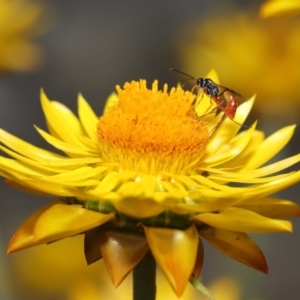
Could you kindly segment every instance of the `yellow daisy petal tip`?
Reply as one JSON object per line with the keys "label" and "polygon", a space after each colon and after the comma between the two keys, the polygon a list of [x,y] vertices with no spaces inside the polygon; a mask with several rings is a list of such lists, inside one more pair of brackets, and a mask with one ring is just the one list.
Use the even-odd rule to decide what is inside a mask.
{"label": "yellow daisy petal tip", "polygon": [[40,97],[42,97],[46,96],[45,93],[44,88],[40,88]]}
{"label": "yellow daisy petal tip", "polygon": [[78,93],[77,100],[78,108],[79,110],[82,105],[86,105],[90,106],[89,105],[87,101],[83,95],[82,93]]}
{"label": "yellow daisy petal tip", "polygon": [[12,238],[8,245],[7,252],[8,254],[31,247],[35,246],[39,243],[34,242],[34,237],[31,235],[25,236],[27,235],[23,235],[17,232]]}
{"label": "yellow daisy petal tip", "polygon": [[205,239],[214,247],[224,254],[242,263],[259,271],[264,273],[268,273],[268,266],[264,255],[260,248],[258,247],[248,235],[243,232],[231,231],[226,230],[212,227],[210,227],[199,231],[199,235]]}
{"label": "yellow daisy petal tip", "polygon": [[[198,250],[199,239],[195,225],[193,225],[184,230],[162,228],[154,228],[143,226],[146,237],[151,251],[159,267],[165,275],[176,294],[180,297],[183,293],[195,266]],[[189,256],[185,254],[189,252]]]}
{"label": "yellow daisy petal tip", "polygon": [[58,200],[45,206],[36,212],[23,223],[17,231],[11,241],[8,248],[8,252],[12,252],[34,246],[55,241],[61,239],[79,234],[93,228],[101,225],[113,219],[114,219],[114,213],[104,214],[85,209],[78,205],[67,205],[64,201]]}
{"label": "yellow daisy petal tip", "polygon": [[23,223],[18,229],[11,240],[9,244],[7,252],[10,253],[28,248],[34,246],[42,244],[43,242],[35,238],[34,230],[36,222],[40,216],[41,215],[49,208],[59,203],[62,203],[62,201],[53,201],[55,202],[49,204],[45,206],[41,209],[36,212]]}
{"label": "yellow daisy petal tip", "polygon": [[43,88],[41,88],[40,91],[40,100],[43,106],[43,103],[48,102],[50,101],[47,96]]}
{"label": "yellow daisy petal tip", "polygon": [[258,94],[253,94],[247,101],[252,103],[252,105],[253,105],[256,99],[257,95]]}
{"label": "yellow daisy petal tip", "polygon": [[293,226],[292,222],[283,220],[278,220],[279,224],[280,228],[281,226],[282,232],[291,232],[289,233],[293,232]]}
{"label": "yellow daisy petal tip", "polygon": [[78,106],[80,102],[86,102],[86,101],[81,92],[79,92],[77,98],[78,104]]}
{"label": "yellow daisy petal tip", "polygon": [[[131,233],[125,233],[117,231],[101,230],[99,236],[100,242],[100,248],[104,261],[112,282],[115,287],[118,287],[127,276],[137,265],[147,253],[149,249],[147,242],[144,236]],[[113,253],[115,255],[110,255]]]}
{"label": "yellow daisy petal tip", "polygon": [[104,115],[119,102],[119,100],[118,96],[115,92],[111,94],[108,98],[105,104],[103,111],[103,115]]}
{"label": "yellow daisy petal tip", "polygon": [[279,220],[265,217],[245,209],[233,207],[229,207],[231,208],[226,208],[217,214],[213,213],[203,213],[196,216],[192,218],[196,222],[202,222],[211,226],[228,230],[244,232],[262,233],[263,232],[292,232],[292,222],[284,220]]}
{"label": "yellow daisy petal tip", "polygon": [[219,84],[220,81],[219,78],[218,74],[216,70],[212,68],[206,76],[206,77],[211,79],[212,80],[216,83]]}

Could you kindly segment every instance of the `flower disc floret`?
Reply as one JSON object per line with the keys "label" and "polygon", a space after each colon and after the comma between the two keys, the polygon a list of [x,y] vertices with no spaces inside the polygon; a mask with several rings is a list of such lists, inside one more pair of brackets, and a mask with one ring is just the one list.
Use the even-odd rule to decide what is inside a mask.
{"label": "flower disc floret", "polygon": [[169,92],[166,83],[162,91],[158,91],[158,81],[154,82],[151,90],[146,88],[146,81],[142,80],[138,82],[133,81],[124,85],[124,90],[117,86],[119,102],[112,106],[105,115],[100,118],[97,127],[100,154],[104,161],[118,163],[121,169],[153,174],[157,174],[164,171],[171,171],[178,174],[183,173],[192,173],[196,170],[189,165],[193,166],[200,161],[205,151],[205,147],[209,138],[209,132],[207,126],[194,112],[193,103],[195,96],[187,91],[183,91],[181,87],[173,88]]}

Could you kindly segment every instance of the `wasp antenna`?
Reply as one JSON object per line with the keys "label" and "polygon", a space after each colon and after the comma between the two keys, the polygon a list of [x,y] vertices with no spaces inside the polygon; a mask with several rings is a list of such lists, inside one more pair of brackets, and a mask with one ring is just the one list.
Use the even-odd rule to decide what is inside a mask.
{"label": "wasp antenna", "polygon": [[172,68],[167,68],[169,69],[165,69],[161,71],[160,72],[160,73],[172,71],[183,74],[183,75],[187,76],[192,79],[195,79],[196,81],[196,78],[186,73],[176,69]]}
{"label": "wasp antenna", "polygon": [[175,69],[171,68],[166,68],[168,69],[164,69],[160,71],[160,73],[172,71]]}

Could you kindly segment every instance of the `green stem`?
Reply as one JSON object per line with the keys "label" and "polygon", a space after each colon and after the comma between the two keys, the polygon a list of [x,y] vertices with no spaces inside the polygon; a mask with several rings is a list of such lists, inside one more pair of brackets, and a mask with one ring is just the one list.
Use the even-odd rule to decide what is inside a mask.
{"label": "green stem", "polygon": [[156,285],[155,281],[156,277],[156,264],[154,259],[152,255],[145,255],[141,262],[137,265],[133,271],[133,300],[155,300],[156,296]]}

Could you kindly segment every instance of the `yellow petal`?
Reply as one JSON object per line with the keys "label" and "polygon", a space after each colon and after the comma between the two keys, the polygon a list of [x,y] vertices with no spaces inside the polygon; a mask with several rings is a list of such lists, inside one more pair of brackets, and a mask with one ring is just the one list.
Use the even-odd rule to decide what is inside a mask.
{"label": "yellow petal", "polygon": [[253,156],[249,158],[245,165],[243,166],[242,170],[251,170],[256,168],[268,161],[278,153],[288,142],[291,138],[294,132],[295,126],[288,126],[281,129],[276,132],[267,138],[256,148]]}
{"label": "yellow petal", "polygon": [[[253,182],[255,183],[273,181],[282,177],[282,178],[288,175],[284,174],[269,177],[264,177],[275,173],[276,173],[293,165],[300,161],[300,154],[298,154],[293,156],[263,167],[257,169],[244,172],[233,172],[225,171],[220,169],[212,168],[201,168],[201,170],[206,171],[210,174],[209,178],[217,180],[223,179],[221,180],[228,179],[225,181],[234,182],[245,182],[249,183]],[[220,174],[220,177],[213,175],[215,174]],[[257,178],[259,177],[263,177],[265,178]]]}
{"label": "yellow petal", "polygon": [[219,84],[220,82],[219,77],[215,69],[211,69],[207,75],[206,74],[206,78],[210,78],[212,80],[216,83]]}
{"label": "yellow petal", "polygon": [[161,204],[156,202],[151,199],[131,198],[123,198],[122,200],[114,203],[115,208],[120,212],[121,212],[131,217],[136,218],[141,218],[139,219],[147,218],[159,215],[161,213],[165,210],[165,207]]}
{"label": "yellow petal", "polygon": [[115,192],[109,192],[101,193],[101,191],[87,190],[82,190],[75,187],[69,186],[68,187],[64,187],[67,192],[69,196],[71,195],[79,200],[85,200],[89,201],[93,198],[93,201],[105,201],[103,200],[117,201],[121,200],[121,198],[119,194]]}
{"label": "yellow petal", "polygon": [[62,141],[61,140],[46,132],[36,126],[34,126],[35,128],[38,132],[49,144],[71,156],[73,154],[79,155],[82,156],[90,156],[92,151],[87,151],[90,150],[94,150],[91,148],[92,149],[87,149],[75,144],[75,145],[71,143]]}
{"label": "yellow petal", "polygon": [[213,154],[208,155],[208,157],[203,161],[203,165],[208,165],[211,167],[220,164],[222,164],[233,158],[237,158],[235,157],[240,154],[247,146],[251,139],[251,138],[256,126],[256,121],[248,130],[239,135],[229,143],[224,144],[224,146],[219,145],[219,150],[217,151]]}
{"label": "yellow petal", "polygon": [[30,178],[31,177],[35,178],[45,174],[42,173],[44,172],[39,172],[40,170],[32,168],[29,167],[15,160],[0,156],[0,160],[1,174],[2,172],[8,175],[4,175],[2,176],[10,179],[14,179],[9,176],[9,175],[18,177],[19,176],[23,178],[27,176]]}
{"label": "yellow petal", "polygon": [[192,275],[196,278],[198,278],[200,275],[202,270],[204,259],[204,249],[203,244],[201,239],[199,239],[199,242],[197,250],[197,255],[195,264],[194,269]]}
{"label": "yellow petal", "polygon": [[63,182],[52,182],[41,179],[30,179],[28,180],[24,178],[22,182],[22,178],[19,180],[15,180],[20,184],[22,184],[30,189],[32,189],[40,191],[53,196],[60,196],[65,197],[74,196],[70,192],[67,185],[66,187]]}
{"label": "yellow petal", "polygon": [[236,260],[253,268],[262,272],[267,273],[268,271],[267,263],[265,259],[264,255],[260,249],[246,234],[241,232],[229,231],[217,228],[210,227],[209,229],[199,231],[199,234],[209,242],[213,246],[226,255]]}
{"label": "yellow petal", "polygon": [[84,251],[86,260],[88,265],[89,265],[97,261],[102,258],[102,255],[100,249],[100,239],[99,237],[101,233],[100,234],[100,229],[101,228],[97,227],[90,230],[85,233],[84,244]]}
{"label": "yellow petal", "polygon": [[[56,159],[52,161],[51,162],[50,166],[55,170],[59,167],[65,167],[71,169],[85,165],[92,164],[99,164],[103,162],[101,158],[96,156],[94,157],[89,157],[73,158],[65,157],[62,159]],[[49,166],[49,161],[44,160],[46,161],[41,161],[40,160],[39,165],[43,166]],[[104,173],[109,167],[101,165],[96,168],[102,168],[103,172]],[[60,174],[60,171],[55,172]]]}
{"label": "yellow petal", "polygon": [[[87,166],[83,166],[85,167],[80,167],[70,171],[63,172],[59,174],[48,176],[45,180],[45,181],[56,182],[61,182],[65,185],[72,184],[70,185],[77,186],[90,186],[95,185],[99,183],[99,180],[94,179],[92,178],[96,178],[102,173],[102,169],[95,168]],[[83,181],[83,184],[80,182]]]}
{"label": "yellow petal", "polygon": [[300,206],[292,201],[282,199],[270,198],[265,198],[263,199],[253,199],[249,202],[238,205],[238,207],[258,213],[260,215],[271,218],[277,218],[296,217],[300,217]]}
{"label": "yellow petal", "polygon": [[167,192],[155,192],[153,196],[153,199],[159,203],[162,203],[169,200],[172,201],[175,199]]}
{"label": "yellow petal", "polygon": [[144,191],[144,187],[142,183],[140,182],[126,182],[125,184],[124,182],[118,190],[118,193],[123,197],[121,198],[128,197],[137,197],[142,195]]}
{"label": "yellow petal", "polygon": [[176,177],[176,181],[177,180],[187,186],[188,189],[194,189],[192,190],[197,189],[204,187],[195,180],[189,176],[183,175],[177,175]]}
{"label": "yellow petal", "polygon": [[[35,147],[13,136],[1,129],[0,130],[0,136],[1,142],[13,150],[9,150],[7,147],[0,146],[1,150],[17,160],[34,169],[41,169],[45,171],[49,171],[55,173],[59,173],[63,172],[67,169],[57,168],[59,167],[69,167],[71,166],[76,167],[85,164],[90,164],[99,163],[103,161],[98,157],[89,157],[75,158],[69,158],[64,156],[60,156],[54,153],[45,150],[40,148]],[[67,149],[63,148],[62,150],[66,150],[70,148],[67,145]],[[82,153],[81,149],[79,153]],[[75,148],[71,148],[71,150]],[[21,154],[17,154],[20,152]]]}
{"label": "yellow petal", "polygon": [[100,225],[114,218],[114,214],[105,214],[99,213],[85,209],[78,205],[67,205],[63,200],[57,200],[47,205],[35,213],[21,225],[13,237],[8,247],[8,251],[9,253],[41,244],[51,242],[78,234]]}
{"label": "yellow petal", "polygon": [[35,195],[42,196],[52,196],[52,194],[46,193],[39,190],[33,189],[25,185],[24,185],[20,182],[18,182],[7,179],[5,182],[5,184],[11,187],[19,189],[23,191],[24,192]]}
{"label": "yellow petal", "polygon": [[225,208],[233,205],[241,201],[237,198],[229,197],[224,198],[226,199],[219,199],[211,202],[207,201],[204,202],[200,204],[179,204],[171,205],[172,211],[176,208],[180,208],[185,209],[185,212],[190,212],[192,211],[200,213],[214,212]]}
{"label": "yellow petal", "polygon": [[249,156],[251,156],[256,150],[257,146],[261,144],[264,140],[265,137],[264,132],[256,130],[252,133],[251,139],[248,144],[246,148],[239,155],[239,156],[232,160],[225,162],[222,166],[222,167],[230,169],[231,168],[236,168],[240,169],[240,167],[244,165],[248,160]]}
{"label": "yellow petal", "polygon": [[153,228],[144,226],[144,229],[149,246],[154,257],[158,265],[168,280],[177,295],[181,296],[192,273],[196,262],[198,244],[199,240],[196,228],[195,228],[194,224],[185,230],[158,228]]}
{"label": "yellow petal", "polygon": [[98,119],[94,112],[88,103],[80,93],[78,96],[78,113],[80,120],[81,123],[84,129],[86,134],[92,139],[94,139],[96,135],[96,128],[98,120]]}
{"label": "yellow petal", "polygon": [[113,284],[116,287],[121,283],[132,270],[142,259],[149,249],[147,242],[144,236],[131,233],[124,233],[116,231],[106,230],[101,230],[101,234],[99,235],[100,243],[100,249],[107,269]]}
{"label": "yellow petal", "polygon": [[112,93],[108,98],[105,105],[103,112],[103,114],[104,116],[107,112],[108,111],[119,102],[119,99],[116,93]]}
{"label": "yellow petal", "polygon": [[163,186],[170,195],[175,198],[182,198],[188,195],[187,190],[180,184],[176,182],[161,181]]}
{"label": "yellow petal", "polygon": [[222,184],[219,184],[212,180],[211,180],[208,178],[201,175],[193,175],[189,177],[195,180],[204,185],[213,189],[222,191],[231,192],[240,190],[240,192],[244,192],[243,188],[233,188],[233,187]]}
{"label": "yellow petal", "polygon": [[22,140],[22,139],[18,138],[2,129],[0,129],[0,137],[1,143],[2,143],[14,151],[18,153],[22,150],[22,155],[37,161],[46,160],[49,162],[57,158],[64,158],[64,156],[62,156],[44,149],[37,147],[29,143]]}
{"label": "yellow petal", "polygon": [[227,177],[223,175],[221,176],[210,175],[209,178],[216,181],[220,182],[229,181],[227,182],[242,183],[253,184],[266,183],[270,183],[274,181],[286,178],[287,176],[286,174],[282,174],[274,176],[270,176],[261,178],[253,177],[249,176],[248,178],[247,173],[244,177],[244,173],[240,173],[236,172],[238,173],[232,173]]}
{"label": "yellow petal", "polygon": [[194,221],[207,224],[211,226],[228,230],[244,232],[292,232],[292,226],[291,222],[287,221],[268,218],[259,215],[255,213],[244,209],[231,207],[233,208],[227,208],[223,210],[219,213],[205,213],[197,215],[191,218]]}
{"label": "yellow petal", "polygon": [[157,177],[155,176],[144,174],[141,177],[141,181],[143,185],[144,189],[144,192],[145,198],[152,198],[153,200],[154,193],[157,185],[157,181],[158,181]]}
{"label": "yellow petal", "polygon": [[293,173],[286,174],[286,176],[272,182],[268,182],[268,183],[255,186],[247,188],[244,188],[244,195],[241,195],[244,201],[252,199],[256,197],[263,198],[282,190],[290,186],[299,182],[300,180],[300,171],[296,171],[298,172],[291,172]]}
{"label": "yellow petal", "polygon": [[88,150],[89,148],[87,144],[88,139],[84,139],[84,132],[82,127],[78,119],[67,107],[60,103],[55,101],[50,101],[47,97],[42,90],[40,95],[43,111],[47,120],[48,128],[52,135],[56,137],[69,144]]}
{"label": "yellow petal", "polygon": [[[44,194],[54,196],[65,196],[63,197],[73,196],[73,195],[69,190],[68,186],[63,185],[63,183],[48,182],[43,180],[44,179],[28,179],[24,176],[17,173],[13,174],[13,176],[10,176],[6,173],[4,173],[0,172],[1,175],[8,178],[11,186],[21,187],[22,190],[26,190],[35,194],[41,195]],[[15,182],[12,185],[11,182]]]}
{"label": "yellow petal", "polygon": [[110,172],[100,181],[99,185],[92,190],[93,191],[96,193],[102,193],[109,192],[114,189],[122,182],[118,172]]}
{"label": "yellow petal", "polygon": [[243,177],[261,177],[270,175],[280,171],[289,167],[299,162],[300,160],[300,154],[298,154],[279,161],[260,168],[255,170],[252,170],[248,172],[243,172]]}
{"label": "yellow petal", "polygon": [[63,172],[67,170],[63,168],[58,168],[57,166],[53,168],[53,164],[50,165],[48,160],[46,164],[37,163],[37,161],[31,159],[19,154],[4,147],[0,146],[0,149],[11,157],[15,159],[17,164],[22,163],[19,165],[23,165],[25,166],[30,168],[28,169],[33,169],[39,171],[41,174],[45,172],[47,174]]}

